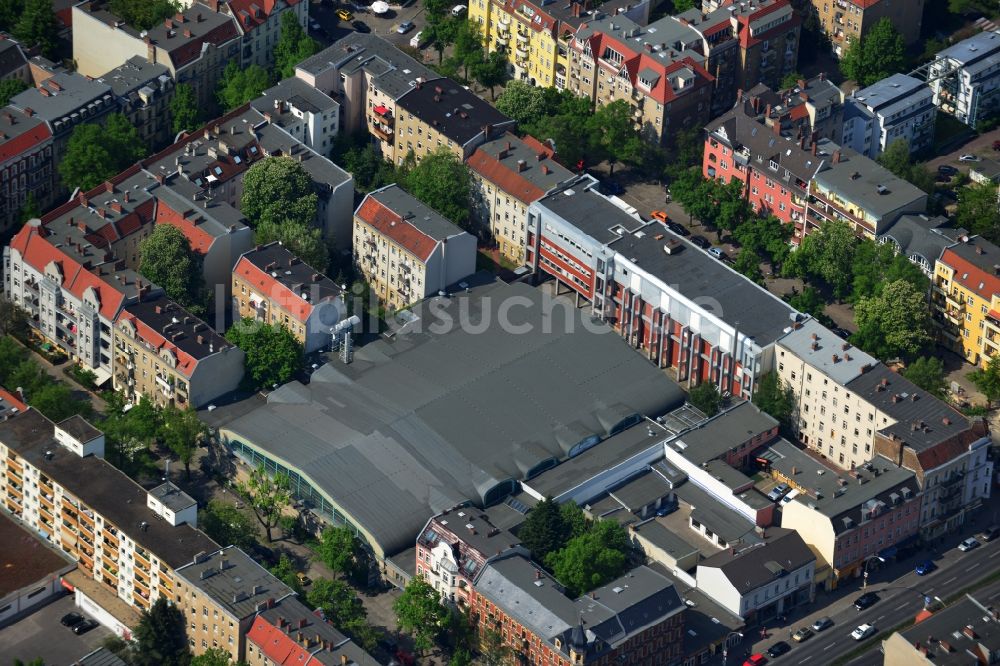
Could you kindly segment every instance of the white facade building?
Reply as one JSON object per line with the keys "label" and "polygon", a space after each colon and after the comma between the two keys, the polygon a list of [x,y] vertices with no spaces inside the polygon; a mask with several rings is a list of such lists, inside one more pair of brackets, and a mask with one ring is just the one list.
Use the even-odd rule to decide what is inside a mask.
{"label": "white facade building", "polygon": [[902,74],[894,74],[845,98],[844,120],[841,143],[874,160],[893,143],[899,140],[907,141],[912,153],[929,147],[933,140],[937,109],[934,105],[933,93],[924,81]]}
{"label": "white facade building", "polygon": [[[930,86],[933,91],[934,102],[940,109],[953,115],[961,121],[973,127],[992,112],[1000,102],[1000,42],[1000,32],[986,31],[962,41],[939,52],[929,67],[928,77]],[[955,75],[943,76],[947,71],[958,69]]]}

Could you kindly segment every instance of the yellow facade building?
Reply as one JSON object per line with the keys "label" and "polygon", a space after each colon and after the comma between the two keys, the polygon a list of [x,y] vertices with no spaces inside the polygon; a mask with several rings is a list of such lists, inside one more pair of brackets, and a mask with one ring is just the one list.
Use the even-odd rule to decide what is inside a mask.
{"label": "yellow facade building", "polygon": [[944,344],[973,364],[985,366],[1000,349],[1000,248],[978,236],[962,236],[956,244],[945,249],[935,265],[932,296],[933,318],[939,329]]}

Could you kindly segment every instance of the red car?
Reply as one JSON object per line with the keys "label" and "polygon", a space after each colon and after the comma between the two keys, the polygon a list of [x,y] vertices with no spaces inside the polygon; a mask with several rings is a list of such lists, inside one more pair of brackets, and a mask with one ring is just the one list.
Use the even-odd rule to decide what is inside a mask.
{"label": "red car", "polygon": [[758,654],[753,654],[750,658],[743,662],[743,666],[762,666],[767,663],[768,659],[763,654],[757,653]]}
{"label": "red car", "polygon": [[995,140],[992,145],[994,151],[1000,151],[1000,140]]}

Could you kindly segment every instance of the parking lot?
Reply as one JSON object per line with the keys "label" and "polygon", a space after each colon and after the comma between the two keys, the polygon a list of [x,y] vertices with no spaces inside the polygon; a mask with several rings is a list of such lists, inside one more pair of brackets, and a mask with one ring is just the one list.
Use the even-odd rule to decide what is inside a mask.
{"label": "parking lot", "polygon": [[66,595],[19,621],[0,630],[0,652],[6,664],[18,659],[26,662],[40,657],[47,666],[66,666],[98,648],[107,636],[113,635],[111,630],[101,625],[80,636],[75,635],[72,630],[61,625],[60,620],[66,613],[75,612],[87,617],[86,613],[74,605],[73,595]]}
{"label": "parking lot", "polygon": [[[380,16],[370,12],[369,5],[362,2],[324,2],[313,2],[310,8],[310,21],[319,25],[319,30],[310,29],[312,36],[326,46],[345,36],[356,29],[364,30],[365,28],[398,46],[409,46],[410,39],[420,31],[424,24],[422,7],[419,2],[414,2],[405,7],[391,4],[388,12]],[[398,34],[397,29],[400,24],[407,21],[414,22],[414,28],[405,34]],[[337,10],[345,10],[354,16],[350,21],[343,20],[337,14]]]}

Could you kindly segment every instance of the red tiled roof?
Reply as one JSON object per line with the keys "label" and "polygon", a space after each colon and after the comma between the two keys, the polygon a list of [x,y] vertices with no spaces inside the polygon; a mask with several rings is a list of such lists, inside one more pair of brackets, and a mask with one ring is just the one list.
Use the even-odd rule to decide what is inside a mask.
{"label": "red tiled roof", "polygon": [[511,14],[517,15],[523,19],[529,18],[522,8],[527,7],[531,13],[531,18],[528,22],[530,27],[536,31],[540,31],[544,30],[551,33],[557,22],[554,17],[549,14],[540,6],[526,0],[506,0],[504,6],[504,10]]}
{"label": "red tiled roof", "polygon": [[[228,0],[228,5],[231,13],[236,19],[245,31],[249,31],[266,22],[273,12],[278,0]],[[251,6],[255,4],[263,11],[263,18],[256,18]],[[287,7],[293,7],[299,4],[300,0],[285,0]],[[245,15],[240,13],[245,11]]]}
{"label": "red tiled roof", "polygon": [[177,360],[175,368],[179,373],[190,379],[198,363],[196,359],[178,347],[156,330],[131,313],[125,311],[119,316],[118,321],[128,321],[135,325],[137,336],[153,347],[158,352],[162,349],[168,349],[173,353]]}
{"label": "red tiled roof", "polygon": [[[989,434],[984,422],[976,420],[968,428],[939,444],[917,453],[917,457],[921,467],[925,471],[934,469],[954,460],[966,452],[971,444]],[[963,417],[956,410],[952,423],[959,423]]]}
{"label": "red tiled roof", "polygon": [[26,262],[41,273],[52,261],[59,265],[63,278],[61,286],[79,299],[88,288],[92,288],[97,292],[100,305],[100,314],[109,321],[113,321],[124,301],[124,294],[85,269],[82,265],[58,249],[45,237],[46,232],[38,227],[26,225],[15,235],[9,246],[19,251]]}
{"label": "red tiled roof", "polygon": [[202,53],[202,46],[205,42],[218,46],[238,37],[234,21],[227,21],[212,29],[202,36],[195,36],[185,40],[172,49],[166,49],[175,68],[179,68],[196,59]]}
{"label": "red tiled roof", "polygon": [[305,323],[311,314],[313,305],[298,296],[289,288],[244,257],[241,257],[233,271],[248,283],[257,287],[268,299],[293,316],[301,323]]}
{"label": "red tiled roof", "polygon": [[193,250],[202,255],[207,254],[213,244],[214,238],[211,234],[201,229],[195,224],[193,219],[184,217],[161,200],[157,202],[155,218],[155,224],[168,224],[177,228],[187,237]]}
{"label": "red tiled roof", "polygon": [[[994,294],[1000,294],[1000,278],[978,267],[960,256],[949,248],[942,254],[941,262],[955,270],[954,281],[989,302]],[[963,274],[969,277],[962,278]],[[980,284],[984,285],[981,289]]]}
{"label": "red tiled roof", "polygon": [[522,201],[530,203],[539,199],[545,194],[543,190],[519,174],[516,170],[509,167],[499,160],[478,148],[467,161],[467,167],[495,185],[505,192],[515,196]]}
{"label": "red tiled roof", "polygon": [[15,395],[0,387],[0,398],[9,403],[13,407],[18,409],[18,411],[23,412],[27,409],[27,406]]}
{"label": "red tiled roof", "polygon": [[[35,126],[28,130],[21,133],[9,140],[4,141],[0,138],[0,164],[29,150],[52,136],[47,124],[43,121],[35,119],[28,119],[17,113],[15,117],[18,122],[36,122]],[[4,132],[4,127],[0,124],[0,133]]]}
{"label": "red tiled roof", "polygon": [[368,194],[357,212],[356,217],[370,225],[377,231],[389,238],[412,253],[423,261],[427,260],[437,245],[437,241],[419,230],[396,213]]}
{"label": "red tiled roof", "polygon": [[307,663],[310,659],[310,651],[305,648],[288,635],[259,615],[247,633],[247,639],[256,644],[262,653],[268,657],[272,663],[283,666],[299,666]]}
{"label": "red tiled roof", "polygon": [[747,16],[740,16],[739,21],[739,37],[740,43],[744,48],[758,44],[790,30],[802,22],[796,13],[792,12],[788,20],[761,34],[751,37],[749,26],[750,22],[755,21],[768,14],[783,8],[789,4],[787,0],[783,2],[779,1],[758,10]]}
{"label": "red tiled roof", "polygon": [[546,142],[543,142],[530,135],[526,135],[521,138],[521,141],[537,152],[545,154],[546,158],[552,158],[555,154],[551,145]]}

